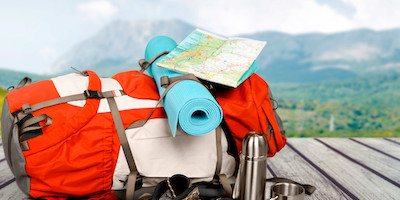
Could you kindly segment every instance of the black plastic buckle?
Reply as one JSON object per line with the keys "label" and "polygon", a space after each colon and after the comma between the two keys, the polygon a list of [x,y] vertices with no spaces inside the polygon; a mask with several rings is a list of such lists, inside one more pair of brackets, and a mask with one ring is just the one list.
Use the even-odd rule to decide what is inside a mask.
{"label": "black plastic buckle", "polygon": [[99,99],[103,98],[98,91],[89,90],[85,90],[84,93],[85,97],[88,98],[94,98]]}

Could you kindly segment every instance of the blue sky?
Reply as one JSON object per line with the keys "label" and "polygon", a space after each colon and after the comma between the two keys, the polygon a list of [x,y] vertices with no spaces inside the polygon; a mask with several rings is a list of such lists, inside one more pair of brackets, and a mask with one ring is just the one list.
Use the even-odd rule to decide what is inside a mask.
{"label": "blue sky", "polygon": [[64,0],[53,1],[49,0],[24,1],[18,0],[10,1],[0,0],[0,67],[38,73],[45,73],[57,59],[79,42],[92,36],[108,23],[114,20],[142,20],[179,19],[212,32],[227,36],[260,31],[273,30],[291,33],[322,32],[327,33],[343,31],[359,28],[370,28],[376,30],[382,30],[400,27],[400,1],[390,0],[273,0],[165,0]]}

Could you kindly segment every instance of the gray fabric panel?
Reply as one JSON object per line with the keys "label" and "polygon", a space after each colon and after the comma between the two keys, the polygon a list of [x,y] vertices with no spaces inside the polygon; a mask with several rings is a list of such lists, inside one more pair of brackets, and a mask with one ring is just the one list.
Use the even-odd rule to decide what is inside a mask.
{"label": "gray fabric panel", "polygon": [[279,128],[281,133],[281,134],[285,136],[286,130],[284,128],[283,123],[279,115],[276,111],[277,110],[274,110],[274,114]]}
{"label": "gray fabric panel", "polygon": [[19,126],[15,125],[14,126],[12,133],[13,134],[11,143],[10,148],[9,148],[11,152],[10,154],[12,158],[13,169],[12,170],[15,176],[17,184],[22,191],[27,195],[29,195],[30,189],[30,178],[26,173],[25,167],[26,163],[25,157],[23,156],[22,151],[19,144],[18,133],[18,127]]}
{"label": "gray fabric panel", "polygon": [[[283,123],[279,115],[276,110],[278,109],[274,109],[274,113],[277,123],[281,132],[281,134],[285,136],[286,131],[284,129]],[[275,105],[274,104],[276,103],[273,97],[272,92],[269,86],[268,87],[268,95],[271,101],[271,104],[273,108],[275,108]],[[278,108],[278,105],[276,105],[276,108]]]}
{"label": "gray fabric panel", "polygon": [[14,117],[10,113],[8,104],[7,99],[5,99],[2,112],[1,122],[1,126],[3,145],[4,150],[7,162],[16,179],[17,184],[24,193],[29,196],[30,186],[30,178],[31,177],[27,176],[25,168],[26,162],[25,158],[22,153],[19,142],[18,135],[18,126],[14,122]]}
{"label": "gray fabric panel", "polygon": [[7,98],[5,98],[4,101],[2,110],[1,121],[1,136],[5,155],[7,162],[11,169],[11,166],[9,152],[9,146],[11,138],[13,124],[14,118],[10,113],[9,107],[8,105]]}

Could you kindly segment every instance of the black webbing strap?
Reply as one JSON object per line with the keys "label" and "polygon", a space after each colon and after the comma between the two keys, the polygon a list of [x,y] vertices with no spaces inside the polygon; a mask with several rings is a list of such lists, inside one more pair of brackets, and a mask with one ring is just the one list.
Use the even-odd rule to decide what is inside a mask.
{"label": "black webbing strap", "polygon": [[[31,131],[35,131],[43,128],[48,126],[52,124],[52,118],[51,118],[46,114],[43,114],[36,116],[29,119],[25,121],[21,124],[18,127],[19,131],[18,132],[19,137],[23,137],[21,136],[26,133]],[[30,149],[27,142],[25,141],[26,142],[21,142],[20,145],[22,151],[26,151]],[[46,120],[46,123],[43,125],[39,125],[38,123]],[[13,123],[17,123],[18,122],[17,118],[14,118],[17,120]]]}
{"label": "black webbing strap", "polygon": [[126,159],[130,170],[130,175],[129,173],[128,180],[126,190],[126,200],[133,200],[135,187],[136,180],[138,173],[131,149],[130,148],[128,141],[123,124],[117,105],[115,100],[114,97],[109,97],[107,99],[111,112],[120,142]]}
{"label": "black webbing strap", "polygon": [[141,70],[139,71],[143,72],[156,60],[162,56],[167,54],[171,51],[164,51],[159,54],[155,56],[151,59],[148,61],[144,59],[140,59],[138,62],[138,63],[141,68]]}
{"label": "black webbing strap", "polygon": [[[39,130],[40,129],[44,127],[48,126],[52,124],[52,118],[50,117],[46,114],[42,114],[37,116],[36,116],[29,119],[22,123],[19,127],[19,131],[20,135],[21,135],[29,131]],[[43,121],[46,120],[46,123],[42,126],[31,126],[33,125],[42,121]]]}
{"label": "black webbing strap", "polygon": [[316,189],[316,187],[308,184],[302,184],[287,178],[277,177],[273,178],[266,179],[267,182],[286,183],[291,183],[296,184],[301,186],[305,189],[305,193],[308,195],[311,195]]}
{"label": "black webbing strap", "polygon": [[28,143],[25,141],[21,143],[20,144],[21,151],[26,151],[30,149]]}

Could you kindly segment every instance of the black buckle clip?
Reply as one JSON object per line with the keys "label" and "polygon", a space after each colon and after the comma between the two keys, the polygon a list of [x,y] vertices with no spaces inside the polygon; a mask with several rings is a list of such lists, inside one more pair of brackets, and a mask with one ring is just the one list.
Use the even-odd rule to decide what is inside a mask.
{"label": "black buckle clip", "polygon": [[99,99],[103,98],[101,94],[99,93],[101,92],[90,90],[85,90],[84,93],[85,97],[88,98],[94,98]]}

